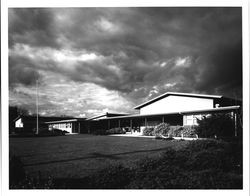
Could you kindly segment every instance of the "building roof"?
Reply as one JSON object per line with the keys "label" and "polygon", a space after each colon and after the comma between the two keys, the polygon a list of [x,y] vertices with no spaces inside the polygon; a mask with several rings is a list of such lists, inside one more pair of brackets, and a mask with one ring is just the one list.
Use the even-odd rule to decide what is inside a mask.
{"label": "building roof", "polygon": [[223,107],[208,109],[193,110],[191,111],[183,111],[179,113],[182,114],[194,114],[199,113],[197,114],[208,113],[214,113],[218,112],[229,111],[237,110],[241,107],[239,106],[225,106],[227,107]]}
{"label": "building roof", "polygon": [[[45,116],[38,116],[38,118],[40,122],[51,121],[64,120],[68,119],[72,119],[72,117],[61,117]],[[35,121],[37,117],[35,116],[19,115],[21,116],[19,116],[13,120],[14,122],[21,118],[25,121]]]}
{"label": "building roof", "polygon": [[237,110],[241,107],[239,106],[226,106],[228,107],[223,107],[208,109],[195,110],[185,111],[174,112],[166,113],[151,114],[147,114],[143,115],[139,114],[124,116],[109,117],[104,119],[100,119],[100,120],[104,120],[121,119],[127,119],[138,118],[151,117],[162,116],[173,115],[180,114],[178,115],[191,114],[207,114],[221,112],[228,112],[232,111]]}
{"label": "building roof", "polygon": [[52,121],[48,121],[44,123],[46,124],[63,123],[71,122],[84,121],[87,119],[85,118],[76,118],[72,119],[68,119],[62,120]]}
{"label": "building roof", "polygon": [[139,109],[157,101],[166,97],[170,95],[180,96],[193,97],[203,98],[218,99],[222,98],[222,96],[220,95],[215,95],[199,94],[187,93],[171,92],[167,92],[154,98],[141,104],[136,106],[136,107],[133,108],[135,109]]}
{"label": "building roof", "polygon": [[105,117],[109,117],[122,116],[126,116],[130,114],[124,113],[110,113],[106,112],[106,113],[99,115],[88,118],[85,120],[95,120]]}

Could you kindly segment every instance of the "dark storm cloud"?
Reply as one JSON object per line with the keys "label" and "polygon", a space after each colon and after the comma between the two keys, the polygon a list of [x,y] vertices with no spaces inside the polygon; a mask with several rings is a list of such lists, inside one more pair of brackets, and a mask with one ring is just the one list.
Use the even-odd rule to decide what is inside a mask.
{"label": "dark storm cloud", "polygon": [[[192,87],[197,87],[194,91],[210,92],[213,93],[218,86],[234,81],[233,84],[241,85],[242,76],[241,72],[242,68],[241,55],[241,8],[137,8],[132,8],[130,9],[101,9],[97,11],[97,15],[89,9],[88,14],[84,15],[84,11],[76,12],[73,18],[81,18],[82,13],[85,17],[85,20],[70,20],[74,21],[73,27],[71,31],[76,30],[75,32],[66,32],[67,37],[72,41],[74,47],[81,48],[83,47],[107,56],[113,55],[117,62],[125,73],[124,78],[120,78],[118,85],[113,86],[113,81],[118,79],[110,75],[106,76],[111,80],[105,80],[104,86],[112,89],[132,91],[137,85],[141,86],[146,85],[149,91],[153,85],[158,84],[159,80],[167,82],[172,78],[183,78],[183,83]],[[162,61],[171,59],[177,57],[185,57],[188,56],[199,60],[191,65],[188,69],[178,69],[173,71],[167,66],[164,71],[162,68],[152,66],[157,61]],[[105,18],[122,29],[114,34],[101,31],[91,26],[88,19],[92,17],[92,22],[101,18]],[[119,59],[118,52],[122,52],[130,58],[124,59]],[[189,86],[186,86],[180,83],[180,91],[190,90]],[[219,77],[222,72],[223,70],[223,77]],[[87,23],[87,25],[79,25]],[[80,33],[84,37],[79,36]]]}
{"label": "dark storm cloud", "polygon": [[241,87],[242,83],[242,46],[241,42],[233,44],[219,47],[213,51],[207,57],[206,65],[202,71],[200,78],[200,83],[196,85],[198,90],[206,90],[211,89],[210,91],[217,88],[223,90],[229,91],[237,87]]}
{"label": "dark storm cloud", "polygon": [[35,85],[37,80],[41,78],[41,76],[38,71],[29,59],[21,58],[16,58],[18,59],[13,58],[9,58],[9,84],[10,88],[14,88],[16,85],[21,84],[25,85],[26,86],[31,86]]}
{"label": "dark storm cloud", "polygon": [[56,35],[57,33],[55,28],[54,30],[54,21],[53,14],[48,9],[40,8],[34,9],[36,8],[19,8],[15,9],[9,8],[9,46],[12,47],[16,43],[21,43],[30,45],[35,46],[39,46],[58,47],[58,43]]}
{"label": "dark storm cloud", "polygon": [[77,60],[73,63],[59,62],[52,58],[41,58],[31,59],[27,54],[25,58],[21,55],[10,55],[11,62],[10,67],[10,78],[13,83],[32,84],[40,70],[59,73],[76,82],[87,82],[97,84],[111,90],[115,90],[124,94],[133,101],[142,99],[150,95],[155,96],[166,91],[195,92],[231,95],[230,89],[242,89],[242,39],[241,8],[159,8],[100,8],[34,9],[9,9],[10,20],[9,24],[10,48],[14,49],[16,44],[24,44],[39,50],[48,50],[55,49],[57,53],[64,50],[81,51],[95,54],[97,58],[90,61],[81,61]]}

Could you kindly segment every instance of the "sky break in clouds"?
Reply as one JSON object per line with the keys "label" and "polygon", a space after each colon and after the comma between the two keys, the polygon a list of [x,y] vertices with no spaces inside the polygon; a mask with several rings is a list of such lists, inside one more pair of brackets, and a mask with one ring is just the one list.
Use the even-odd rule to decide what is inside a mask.
{"label": "sky break in clouds", "polygon": [[9,85],[10,105],[16,105],[28,109],[31,113],[35,113],[35,106],[36,80],[39,80],[40,115],[55,115],[90,116],[105,112],[120,112],[135,113],[132,108],[136,105],[168,91],[195,93],[219,94],[240,99],[242,98],[242,29],[241,8],[189,8],[167,8],[162,7],[150,8],[139,8],[13,8],[9,9]]}

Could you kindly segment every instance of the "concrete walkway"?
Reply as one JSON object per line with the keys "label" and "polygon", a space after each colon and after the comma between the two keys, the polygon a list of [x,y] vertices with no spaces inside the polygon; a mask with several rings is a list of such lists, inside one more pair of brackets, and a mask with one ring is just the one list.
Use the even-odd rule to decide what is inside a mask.
{"label": "concrete walkway", "polygon": [[113,134],[108,136],[113,136],[126,137],[137,137],[150,138],[155,138],[155,136],[146,136],[137,134],[133,134],[127,133],[129,134]]}
{"label": "concrete walkway", "polygon": [[[155,136],[147,136],[136,134],[132,134],[129,133],[125,134],[113,134],[108,136],[112,136],[125,137],[135,137],[148,138],[155,139]],[[201,138],[192,138],[182,137],[184,138],[180,137],[173,137],[173,139],[178,140],[182,140],[180,139],[185,140],[192,140],[203,139]],[[164,139],[163,137],[162,139]]]}

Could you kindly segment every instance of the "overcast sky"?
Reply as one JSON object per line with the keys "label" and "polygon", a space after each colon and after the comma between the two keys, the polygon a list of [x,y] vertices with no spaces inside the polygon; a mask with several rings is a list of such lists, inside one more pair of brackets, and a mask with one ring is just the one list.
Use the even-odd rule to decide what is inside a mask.
{"label": "overcast sky", "polygon": [[241,8],[162,8],[71,8],[9,9],[9,88],[10,104],[20,106],[34,113],[35,109],[36,80],[39,80],[40,115],[53,115],[90,116],[106,112],[121,112],[134,113],[133,107],[156,96],[168,91],[211,94],[218,94],[241,99],[242,93],[242,33]]}

